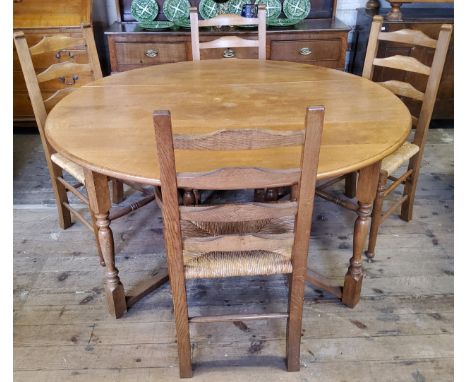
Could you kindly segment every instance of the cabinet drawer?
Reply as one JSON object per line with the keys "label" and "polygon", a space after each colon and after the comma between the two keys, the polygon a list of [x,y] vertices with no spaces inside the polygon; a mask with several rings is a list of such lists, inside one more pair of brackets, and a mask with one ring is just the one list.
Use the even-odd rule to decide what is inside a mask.
{"label": "cabinet drawer", "polygon": [[122,65],[150,65],[164,63],[177,62],[186,60],[186,46],[184,42],[166,43],[141,43],[115,42],[115,49],[117,64]]}
{"label": "cabinet drawer", "polygon": [[331,60],[336,61],[340,59],[342,48],[342,44],[340,39],[312,39],[308,40],[280,41],[271,41],[271,60],[281,60],[301,62],[320,61],[324,61]]}

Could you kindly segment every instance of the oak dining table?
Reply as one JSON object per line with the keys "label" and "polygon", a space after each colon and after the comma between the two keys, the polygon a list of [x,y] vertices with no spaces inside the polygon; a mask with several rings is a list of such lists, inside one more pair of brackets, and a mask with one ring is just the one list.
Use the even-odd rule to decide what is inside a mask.
{"label": "oak dining table", "polygon": [[[341,71],[307,64],[281,61],[223,59],[173,63],[147,67],[114,74],[81,87],[60,101],[49,114],[46,123],[46,137],[55,150],[84,168],[86,185],[91,207],[99,229],[98,238],[105,261],[106,272],[105,287],[109,313],[118,318],[140,298],[167,281],[167,272],[161,272],[126,294],[116,266],[112,232],[109,219],[111,201],[106,178],[113,177],[128,182],[157,186],[161,184],[152,119],[153,110],[170,110],[174,132],[195,135],[222,129],[264,128],[274,130],[303,130],[306,106],[325,105],[325,118],[318,170],[318,180],[325,180],[358,171],[356,194],[357,204],[351,260],[342,286],[333,286],[322,276],[310,269],[307,280],[337,296],[345,305],[353,307],[359,302],[363,277],[362,254],[369,228],[372,205],[376,191],[381,160],[402,145],[411,130],[411,116],[403,102],[387,89],[366,79]],[[176,154],[177,171],[194,172],[232,166],[251,166],[282,169],[292,167],[299,162],[298,148],[284,148],[231,152],[195,152],[181,151]]]}

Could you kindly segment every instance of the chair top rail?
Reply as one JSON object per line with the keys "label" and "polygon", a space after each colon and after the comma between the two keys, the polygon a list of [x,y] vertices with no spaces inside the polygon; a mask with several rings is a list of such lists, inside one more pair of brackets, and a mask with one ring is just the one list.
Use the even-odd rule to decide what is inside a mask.
{"label": "chair top rail", "polygon": [[86,47],[86,42],[84,38],[77,37],[73,37],[61,35],[54,35],[52,36],[46,36],[34,46],[30,47],[30,51],[31,55],[37,55],[45,53],[80,47]]}
{"label": "chair top rail", "polygon": [[191,135],[173,135],[175,149],[198,150],[210,150],[219,151],[259,149],[277,147],[298,146],[303,144],[304,138],[304,130],[290,131],[277,131],[265,129],[240,129],[236,130],[219,130],[209,134]]}
{"label": "chair top rail", "polygon": [[[199,20],[199,27],[215,26],[238,25],[259,25],[259,18],[246,18],[236,14],[223,14],[209,19],[203,20]],[[194,7],[190,10],[195,9],[196,13],[196,8]]]}

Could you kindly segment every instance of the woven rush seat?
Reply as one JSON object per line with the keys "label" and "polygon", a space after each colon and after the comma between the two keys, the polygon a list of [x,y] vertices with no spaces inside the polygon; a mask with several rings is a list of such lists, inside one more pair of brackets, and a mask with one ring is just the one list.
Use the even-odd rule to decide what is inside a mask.
{"label": "woven rush seat", "polygon": [[51,160],[60,167],[66,171],[74,177],[83,184],[85,183],[85,177],[84,172],[82,167],[75,163],[69,160],[62,155],[58,153],[55,153],[51,155]]}
{"label": "woven rush seat", "polygon": [[387,175],[390,175],[400,167],[408,160],[416,154],[419,150],[419,146],[416,145],[409,142],[405,142],[402,146],[393,153],[382,160],[381,171],[387,172]]}
{"label": "woven rush seat", "polygon": [[[270,250],[266,250],[261,248],[245,251],[191,251],[184,248],[183,255],[186,279],[197,278],[208,278],[242,276],[283,274],[292,272],[291,254],[294,231],[294,216],[289,217],[238,222],[208,222],[182,221],[181,225],[183,240],[198,238],[208,243],[219,238],[229,238],[230,235],[238,237],[241,241],[253,237],[261,238],[269,234],[279,234],[285,237],[284,244]],[[288,246],[288,238],[292,243]]]}

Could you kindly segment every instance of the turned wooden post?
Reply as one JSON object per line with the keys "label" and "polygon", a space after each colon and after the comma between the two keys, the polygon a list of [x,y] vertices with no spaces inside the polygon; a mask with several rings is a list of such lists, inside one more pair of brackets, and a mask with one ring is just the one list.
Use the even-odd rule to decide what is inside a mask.
{"label": "turned wooden post", "polygon": [[346,274],[344,284],[342,302],[349,307],[353,307],[359,302],[361,290],[363,274],[362,265],[362,254],[369,229],[372,207],[376,192],[379,177],[380,167],[380,161],[360,170],[358,179],[357,192],[357,196],[359,207],[357,212],[358,216],[355,222],[354,228],[353,249],[353,255],[350,261],[350,265]]}
{"label": "turned wooden post", "polygon": [[124,288],[118,276],[118,270],[115,266],[115,256],[113,234],[110,228],[109,211],[111,207],[111,202],[107,176],[93,172],[89,170],[85,170],[85,183],[87,190],[91,211],[94,213],[96,225],[98,230],[97,236],[106,267],[106,271],[105,290],[109,313],[116,318],[121,317],[127,310]]}
{"label": "turned wooden post", "polygon": [[365,7],[366,7],[367,10],[375,10],[379,8],[380,8],[380,1],[378,0],[368,0]]}
{"label": "turned wooden post", "polygon": [[391,10],[390,11],[385,17],[387,20],[396,21],[401,21],[402,19],[402,14],[401,9],[402,3],[390,2],[391,6]]}

